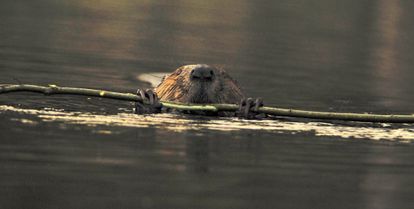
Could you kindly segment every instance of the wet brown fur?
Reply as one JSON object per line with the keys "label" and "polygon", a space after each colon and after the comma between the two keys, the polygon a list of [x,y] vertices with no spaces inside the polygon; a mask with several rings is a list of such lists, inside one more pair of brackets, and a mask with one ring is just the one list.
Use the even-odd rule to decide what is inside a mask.
{"label": "wet brown fur", "polygon": [[207,81],[191,80],[190,75],[191,71],[196,67],[201,65],[187,65],[179,68],[169,75],[166,76],[160,84],[156,87],[155,91],[160,100],[187,103],[201,103],[205,104],[210,103],[230,103],[235,104],[240,102],[244,95],[236,81],[229,76],[224,70],[205,65],[203,65],[213,70],[214,74],[212,81]]}

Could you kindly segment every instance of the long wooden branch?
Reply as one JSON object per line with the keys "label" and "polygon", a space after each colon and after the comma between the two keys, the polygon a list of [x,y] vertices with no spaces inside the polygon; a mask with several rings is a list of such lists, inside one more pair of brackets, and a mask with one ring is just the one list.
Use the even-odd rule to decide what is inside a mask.
{"label": "long wooden branch", "polygon": [[[414,115],[388,115],[360,113],[346,113],[330,112],[310,111],[290,109],[270,107],[260,107],[257,112],[272,115],[316,119],[341,120],[352,121],[375,122],[398,123],[414,123]],[[55,85],[43,86],[24,84],[19,85],[0,85],[0,94],[25,91],[26,92],[33,92],[42,93],[46,95],[60,94],[79,95],[107,98],[139,102],[143,101],[141,97],[135,94],[92,89],[67,87],[60,87]],[[239,106],[235,104],[208,104],[204,105],[198,104],[184,104],[165,101],[161,101],[161,104],[165,107],[181,110],[189,110],[210,111],[214,112],[221,111],[228,111],[233,112],[238,110]]]}

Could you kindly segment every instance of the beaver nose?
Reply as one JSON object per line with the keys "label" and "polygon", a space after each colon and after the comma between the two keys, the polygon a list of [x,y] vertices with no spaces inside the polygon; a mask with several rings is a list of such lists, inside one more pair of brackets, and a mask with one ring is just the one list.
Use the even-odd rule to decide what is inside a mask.
{"label": "beaver nose", "polygon": [[214,73],[212,69],[207,67],[201,66],[203,67],[197,67],[192,70],[190,75],[192,79],[208,80],[212,80]]}

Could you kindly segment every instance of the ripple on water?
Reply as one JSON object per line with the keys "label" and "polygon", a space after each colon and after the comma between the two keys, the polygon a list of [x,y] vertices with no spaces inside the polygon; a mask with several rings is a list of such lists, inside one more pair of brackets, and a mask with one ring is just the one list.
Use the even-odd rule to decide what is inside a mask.
{"label": "ripple on water", "polygon": [[[412,142],[414,139],[414,127],[409,124],[403,124],[396,127],[392,125],[383,123],[374,125],[369,123],[348,123],[339,124],[323,122],[307,121],[268,120],[247,120],[235,118],[225,118],[219,117],[215,118],[209,117],[171,114],[166,113],[150,115],[139,115],[128,113],[120,113],[113,115],[102,115],[89,113],[75,112],[66,112],[61,109],[44,109],[40,110],[32,109],[23,109],[5,105],[0,105],[0,112],[13,112],[35,116],[45,122],[60,122],[91,126],[101,125],[108,126],[135,127],[143,128],[150,127],[160,128],[176,132],[181,132],[189,130],[204,130],[227,131],[252,130],[280,133],[289,133],[308,132],[313,133],[317,136],[326,136],[346,138],[396,141],[401,142]],[[24,118],[14,119],[22,123],[27,123],[28,119]],[[105,134],[114,134],[111,132],[105,131]]]}

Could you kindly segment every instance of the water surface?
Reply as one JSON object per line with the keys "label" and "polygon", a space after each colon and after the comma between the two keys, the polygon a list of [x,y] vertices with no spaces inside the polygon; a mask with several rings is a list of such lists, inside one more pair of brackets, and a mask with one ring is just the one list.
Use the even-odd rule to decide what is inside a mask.
{"label": "water surface", "polygon": [[[39,94],[17,93],[0,96],[0,208],[413,208],[414,177],[412,125],[364,124],[294,120],[247,122],[242,120],[170,115],[140,117],[131,114],[132,103],[75,96],[59,95],[48,97]],[[224,68],[241,84],[247,95],[264,98],[267,105],[308,110],[413,114],[414,90],[411,85],[414,78],[412,53],[414,55],[412,0],[351,1],[323,0],[243,1],[132,1],[128,0],[110,1],[83,0],[63,1],[39,0],[35,1],[7,0],[0,2],[0,83],[53,84],[130,92],[150,86],[135,79],[138,74],[171,71],[184,64],[206,63]],[[333,127],[337,134],[320,132]]]}

